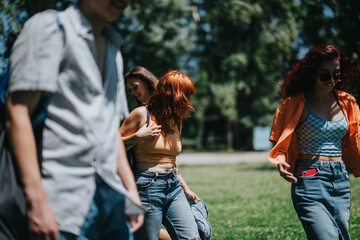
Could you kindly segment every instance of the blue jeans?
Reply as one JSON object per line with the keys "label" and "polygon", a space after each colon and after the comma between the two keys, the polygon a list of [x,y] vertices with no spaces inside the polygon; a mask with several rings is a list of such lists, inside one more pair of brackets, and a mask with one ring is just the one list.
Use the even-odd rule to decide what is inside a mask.
{"label": "blue jeans", "polygon": [[183,190],[179,182],[176,172],[157,173],[138,170],[135,175],[136,182],[139,192],[141,200],[149,208],[149,212],[145,217],[144,225],[134,234],[136,240],[158,240],[161,226],[163,224],[173,240],[182,239],[192,239],[199,238],[198,229]]}
{"label": "blue jeans", "polygon": [[130,230],[130,226],[124,211],[125,203],[125,197],[121,194],[110,187],[98,176],[96,178],[96,191],[87,216],[84,225],[82,226],[80,236],[77,236],[71,233],[64,232],[60,232],[60,240],[100,240],[104,239],[111,240],[132,240],[133,236]]}
{"label": "blue jeans", "polygon": [[[349,240],[350,236],[348,231],[348,227],[350,210],[350,191],[349,176],[347,171],[343,162],[335,162],[304,160],[298,160],[295,169],[294,176],[298,179],[298,183],[292,184],[292,198],[294,207],[302,224],[308,239],[315,240],[333,240],[338,239]],[[312,176],[301,176],[302,171],[310,169],[315,169],[319,172]]]}

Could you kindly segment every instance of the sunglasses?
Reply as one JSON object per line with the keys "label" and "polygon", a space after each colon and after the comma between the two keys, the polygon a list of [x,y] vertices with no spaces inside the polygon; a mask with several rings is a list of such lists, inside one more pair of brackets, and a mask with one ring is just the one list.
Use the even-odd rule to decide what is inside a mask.
{"label": "sunglasses", "polygon": [[345,76],[345,74],[339,72],[335,72],[332,74],[331,74],[327,72],[326,73],[324,72],[325,73],[320,73],[316,75],[318,77],[321,82],[328,82],[332,80],[332,79],[336,82],[340,82]]}

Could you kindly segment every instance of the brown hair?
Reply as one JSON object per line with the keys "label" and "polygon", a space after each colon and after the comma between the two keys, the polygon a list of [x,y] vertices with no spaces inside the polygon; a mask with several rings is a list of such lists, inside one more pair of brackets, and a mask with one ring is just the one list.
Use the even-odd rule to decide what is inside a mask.
{"label": "brown hair", "polygon": [[[140,66],[136,66],[131,69],[130,70],[125,76],[125,81],[127,82],[132,78],[136,78],[140,80],[146,84],[148,88],[149,92],[149,93],[151,96],[154,92],[156,88],[159,81],[157,77],[155,76],[149,71],[145,68]],[[143,104],[135,98],[135,99],[139,106]]]}

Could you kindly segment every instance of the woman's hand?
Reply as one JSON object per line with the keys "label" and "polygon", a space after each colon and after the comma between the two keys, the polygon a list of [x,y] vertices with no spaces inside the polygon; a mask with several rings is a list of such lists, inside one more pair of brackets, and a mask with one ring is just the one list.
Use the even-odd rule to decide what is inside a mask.
{"label": "woman's hand", "polygon": [[157,125],[155,124],[152,126],[147,127],[146,124],[140,128],[136,133],[136,135],[140,140],[141,141],[150,141],[154,139],[155,138],[160,135],[161,129],[161,125]]}
{"label": "woman's hand", "polygon": [[186,197],[189,202],[193,200],[196,204],[198,203],[198,199],[199,199],[197,195],[192,191],[190,189],[186,183],[184,179],[180,173],[178,168],[178,172],[177,176],[179,179],[180,184],[184,191]]}
{"label": "woman's hand", "polygon": [[297,182],[297,178],[294,177],[293,174],[288,171],[288,170],[290,167],[289,163],[283,162],[277,165],[278,167],[279,172],[281,177],[282,177],[289,182],[295,183]]}
{"label": "woman's hand", "polygon": [[192,191],[189,189],[188,190],[183,192],[185,192],[185,195],[186,197],[189,202],[192,200],[197,204],[198,203],[198,199],[199,199],[197,195]]}

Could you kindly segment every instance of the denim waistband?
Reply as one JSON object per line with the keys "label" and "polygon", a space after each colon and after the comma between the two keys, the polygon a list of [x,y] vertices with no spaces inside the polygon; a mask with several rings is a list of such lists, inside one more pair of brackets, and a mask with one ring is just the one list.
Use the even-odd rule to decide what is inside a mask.
{"label": "denim waistband", "polygon": [[176,171],[168,172],[159,172],[161,173],[156,172],[152,172],[144,170],[136,170],[135,174],[138,174],[145,177],[161,179],[168,179],[173,178],[177,176],[177,172]]}
{"label": "denim waistband", "polygon": [[338,166],[336,165],[343,167],[345,170],[345,163],[342,161],[323,161],[319,160],[313,161],[315,160],[302,159],[298,159],[296,163],[296,166],[311,166],[319,168],[319,169],[324,168],[328,168],[331,166]]}

